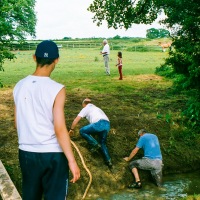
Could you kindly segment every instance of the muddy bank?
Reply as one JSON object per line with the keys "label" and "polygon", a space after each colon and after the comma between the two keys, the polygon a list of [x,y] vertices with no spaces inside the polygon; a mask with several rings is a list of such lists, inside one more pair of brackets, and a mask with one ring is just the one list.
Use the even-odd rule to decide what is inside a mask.
{"label": "muddy bank", "polygon": [[[137,141],[137,130],[143,127],[152,132],[157,134],[160,141],[164,165],[163,174],[181,173],[200,169],[200,143],[199,134],[196,134],[196,137],[190,137],[190,135],[183,137],[184,129],[181,127],[176,127],[162,119],[157,118],[151,114],[151,110],[142,110],[136,102],[132,107],[124,105],[118,106],[120,103],[111,99],[121,99],[110,94],[103,96],[91,96],[94,100],[98,100],[98,105],[106,112],[110,119],[111,123],[111,129],[107,142],[114,166],[113,172],[112,174],[104,163],[101,153],[90,154],[87,143],[80,136],[78,132],[78,127],[75,131],[75,134],[72,138],[80,150],[85,160],[85,162],[93,176],[93,181],[87,196],[87,199],[92,199],[103,193],[114,193],[126,187],[128,183],[132,181],[133,177],[128,167],[128,165],[123,159],[123,157],[128,155],[134,147]],[[18,160],[18,148],[16,131],[14,127],[13,110],[12,89],[4,89],[0,91],[0,158],[17,188],[20,193],[21,191],[21,177]],[[79,158],[77,153],[74,148],[74,151],[81,169],[81,179],[75,184],[70,184],[69,189],[69,199],[81,199],[87,186],[89,179],[87,172],[84,169]],[[66,106],[66,121],[68,128],[80,109],[81,96],[68,95],[68,98]],[[141,171],[140,174],[143,182],[151,178],[149,173]],[[142,157],[142,150],[140,150],[136,158]],[[84,119],[79,125],[79,127],[87,123]],[[174,106],[178,106],[172,104],[172,110]],[[176,104],[180,104],[178,101]]]}

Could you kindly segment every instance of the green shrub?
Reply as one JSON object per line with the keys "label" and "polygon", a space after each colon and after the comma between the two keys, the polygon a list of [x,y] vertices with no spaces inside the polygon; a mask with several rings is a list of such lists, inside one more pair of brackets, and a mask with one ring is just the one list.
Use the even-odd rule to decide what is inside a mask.
{"label": "green shrub", "polygon": [[160,52],[161,51],[160,48],[159,48],[156,46],[131,46],[133,47],[129,47],[128,46],[127,51],[134,52],[134,51],[137,52],[158,52],[159,51]]}
{"label": "green shrub", "polygon": [[112,50],[122,50],[123,48],[123,46],[116,45],[112,47]]}
{"label": "green shrub", "polygon": [[171,66],[164,64],[163,63],[160,67],[156,67],[155,73],[161,76],[163,76],[172,78],[173,76],[173,70]]}
{"label": "green shrub", "polygon": [[197,90],[191,90],[188,92],[188,96],[190,96],[190,98],[187,103],[186,105],[187,107],[185,111],[183,113],[187,118],[187,123],[189,126],[190,127],[195,130],[196,133],[199,133],[200,129],[200,98],[199,91]]}

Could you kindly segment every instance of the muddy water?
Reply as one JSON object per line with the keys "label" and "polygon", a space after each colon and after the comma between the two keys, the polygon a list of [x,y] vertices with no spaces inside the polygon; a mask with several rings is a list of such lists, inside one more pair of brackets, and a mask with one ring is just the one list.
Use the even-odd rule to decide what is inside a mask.
{"label": "muddy water", "polygon": [[143,188],[139,190],[133,189],[135,190],[130,190],[128,189],[112,195],[99,198],[95,199],[98,200],[177,200],[185,198],[189,195],[200,194],[200,171],[196,171],[198,172],[172,175],[168,175],[163,177],[163,188],[158,188],[155,186],[150,182],[143,182]]}

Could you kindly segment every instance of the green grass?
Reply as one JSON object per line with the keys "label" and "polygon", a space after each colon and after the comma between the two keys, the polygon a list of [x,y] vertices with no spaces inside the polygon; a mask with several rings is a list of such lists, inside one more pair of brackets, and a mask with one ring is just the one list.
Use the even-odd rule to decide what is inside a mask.
{"label": "green grass", "polygon": [[[87,87],[89,89],[94,90],[100,86],[100,90],[103,92],[105,86],[107,91],[112,91],[112,87],[114,87],[118,84],[128,86],[132,85],[132,79],[135,75],[144,74],[153,74],[155,70],[160,64],[164,62],[164,57],[165,59],[168,53],[158,52],[131,52],[123,51],[123,73],[125,77],[124,81],[118,81],[118,71],[115,65],[117,60],[117,51],[111,51],[110,59],[111,77],[105,76],[104,71],[103,57],[99,55],[100,49],[60,49],[60,60],[56,68],[52,74],[52,78],[66,85],[68,89],[79,87],[83,88]],[[0,78],[5,87],[13,87],[16,82],[27,75],[32,73],[35,69],[35,64],[32,58],[34,51],[23,51],[21,52],[16,52],[17,59],[13,61],[9,61],[5,62],[4,67],[5,71],[0,73]],[[108,86],[108,83],[112,85]]]}
{"label": "green grass", "polygon": [[[60,61],[53,72],[51,77],[55,80],[65,85],[67,92],[67,101],[65,106],[66,122],[68,129],[73,120],[77,115],[81,108],[81,102],[86,97],[90,97],[96,105],[102,108],[108,116],[111,122],[111,130],[107,140],[110,153],[114,163],[120,168],[119,176],[121,181],[115,183],[110,181],[113,177],[107,173],[101,157],[95,157],[95,159],[89,154],[86,148],[86,143],[78,133],[80,127],[86,124],[86,119],[80,122],[75,130],[75,136],[73,139],[81,150],[94,176],[93,185],[93,192],[97,194],[100,188],[104,192],[118,190],[128,183],[133,180],[129,170],[125,170],[123,157],[131,151],[137,140],[137,131],[141,128],[145,128],[151,132],[158,134],[165,163],[165,173],[172,173],[178,171],[187,171],[197,167],[196,163],[199,163],[199,144],[196,138],[193,140],[183,137],[186,132],[190,133],[182,123],[180,115],[182,109],[185,105],[185,98],[183,95],[174,93],[172,89],[172,81],[154,74],[156,67],[160,66],[168,55],[168,52],[133,52],[123,51],[123,68],[124,80],[120,81],[118,71],[115,65],[117,60],[117,50],[111,50],[110,60],[111,76],[106,76],[102,56],[99,54],[100,48],[92,49],[63,49],[60,50]],[[13,163],[18,163],[16,154],[17,150],[17,136],[16,131],[13,126],[13,108],[12,89],[19,80],[34,72],[36,66],[32,58],[34,51],[22,51],[16,53],[17,60],[13,61],[6,61],[4,67],[5,71],[0,73],[0,81],[4,83],[4,88],[0,89],[0,117],[2,126],[0,131],[2,139],[2,145],[0,145],[0,157],[7,167],[14,167],[10,173],[11,177],[20,192],[21,190],[21,182],[19,169]],[[85,188],[87,174],[82,170],[82,178],[78,185],[74,183],[71,189],[71,199],[76,196],[77,191],[82,194]],[[112,190],[108,187],[112,183]],[[179,167],[184,165],[184,169]]]}

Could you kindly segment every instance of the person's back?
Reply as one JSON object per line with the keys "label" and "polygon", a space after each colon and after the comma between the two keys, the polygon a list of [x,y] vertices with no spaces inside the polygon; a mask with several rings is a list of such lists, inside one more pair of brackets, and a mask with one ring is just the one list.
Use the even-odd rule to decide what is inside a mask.
{"label": "person's back", "polygon": [[86,118],[90,123],[94,123],[102,119],[109,121],[109,120],[105,113],[98,107],[93,104],[90,103],[85,106],[87,107],[84,107],[78,115],[82,117],[86,117]]}
{"label": "person's back", "polygon": [[55,133],[53,121],[53,115],[52,110],[55,99],[58,93],[64,86],[52,80],[48,77],[44,77],[29,75],[18,83],[15,87],[14,90],[15,103],[17,107],[17,120],[17,125],[19,137],[19,148],[26,151],[41,152],[63,152],[57,140]]}
{"label": "person's back", "polygon": [[146,157],[152,159],[158,159],[162,160],[161,150],[160,149],[160,145],[158,139],[159,138],[155,135],[150,133],[145,133],[145,134],[141,136],[136,146],[140,148],[143,148],[144,152],[144,157]]}

